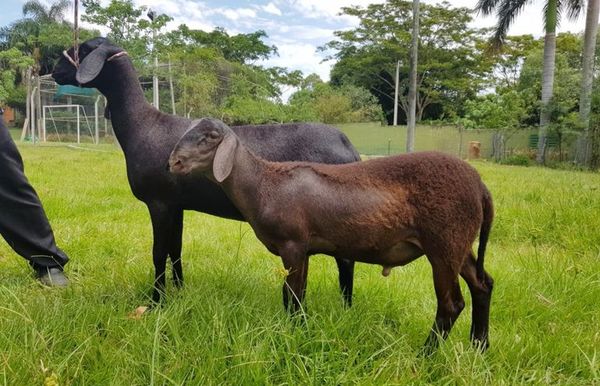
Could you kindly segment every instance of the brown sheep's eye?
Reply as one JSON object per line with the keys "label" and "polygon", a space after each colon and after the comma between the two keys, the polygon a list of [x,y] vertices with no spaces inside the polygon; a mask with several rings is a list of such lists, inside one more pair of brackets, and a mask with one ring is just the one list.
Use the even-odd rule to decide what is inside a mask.
{"label": "brown sheep's eye", "polygon": [[208,135],[211,139],[215,139],[219,138],[219,133],[215,131],[212,131],[208,133]]}

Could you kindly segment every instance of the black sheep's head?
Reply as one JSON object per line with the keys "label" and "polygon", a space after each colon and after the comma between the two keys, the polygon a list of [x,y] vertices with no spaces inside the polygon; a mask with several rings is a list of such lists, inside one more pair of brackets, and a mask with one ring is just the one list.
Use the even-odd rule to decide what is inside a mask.
{"label": "black sheep's head", "polygon": [[227,178],[231,172],[233,166],[235,151],[238,142],[236,134],[225,124],[217,119],[207,118],[203,118],[193,125],[180,139],[174,148],[169,159],[169,168],[172,173],[176,174],[205,173],[213,176],[217,182],[221,182]]}
{"label": "black sheep's head", "polygon": [[107,60],[125,50],[113,44],[105,38],[98,37],[86,41],[80,45],[78,50],[79,60],[78,69],[74,63],[74,48],[72,47],[66,51],[56,64],[52,73],[52,76],[57,83],[61,85],[72,85],[86,87],[96,87],[94,82],[102,71]]}

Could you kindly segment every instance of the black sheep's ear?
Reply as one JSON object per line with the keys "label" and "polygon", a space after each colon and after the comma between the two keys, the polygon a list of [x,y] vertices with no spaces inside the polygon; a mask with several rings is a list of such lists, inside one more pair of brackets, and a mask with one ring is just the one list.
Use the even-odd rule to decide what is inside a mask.
{"label": "black sheep's ear", "polygon": [[103,43],[87,55],[80,64],[76,74],[76,79],[79,84],[86,84],[96,78],[102,69],[109,55],[114,54],[115,48],[113,46]]}

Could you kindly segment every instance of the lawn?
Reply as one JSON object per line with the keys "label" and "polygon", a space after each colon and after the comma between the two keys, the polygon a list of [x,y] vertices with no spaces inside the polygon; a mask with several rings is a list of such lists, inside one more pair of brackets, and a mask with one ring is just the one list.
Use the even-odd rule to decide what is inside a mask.
{"label": "lawn", "polygon": [[554,384],[587,385],[600,383],[600,174],[504,166],[483,162],[474,163],[494,195],[497,215],[486,257],[487,268],[496,281],[491,314],[491,347],[483,356],[469,346],[470,298],[465,283],[461,282],[467,305],[448,340],[432,358],[416,357],[434,318],[435,302],[430,268],[425,257],[382,278],[380,266],[357,265],[354,307],[344,310],[337,289],[337,274],[332,257],[313,256],[309,275],[306,324],[292,322],[281,306],[282,263],[258,242],[247,224],[186,212],[183,259],[186,287],[178,292],[170,285],[164,306],[136,319],[129,314],[148,301],[153,274],[150,224],[146,208],[129,193],[122,154],[111,146],[101,146],[98,152],[55,146],[20,145],[28,175],[41,196],[61,247],[72,257],[67,272],[73,284],[67,289],[45,289],[35,282],[25,261],[14,254],[4,242],[0,242],[0,381],[7,385],[68,384],[84,385],[279,384],[466,384]]}

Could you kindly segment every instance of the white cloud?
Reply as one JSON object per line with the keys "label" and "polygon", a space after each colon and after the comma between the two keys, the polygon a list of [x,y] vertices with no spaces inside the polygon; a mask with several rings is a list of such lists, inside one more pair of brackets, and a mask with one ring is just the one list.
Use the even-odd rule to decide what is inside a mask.
{"label": "white cloud", "polygon": [[214,13],[220,13],[228,19],[234,21],[241,19],[248,18],[255,18],[257,15],[255,10],[248,8],[228,8],[226,9],[218,8],[214,10]]}
{"label": "white cloud", "polygon": [[313,73],[317,74],[324,80],[328,80],[332,64],[331,62],[326,62],[322,63],[323,57],[318,54],[316,50],[316,46],[308,43],[291,43],[278,41],[274,41],[278,48],[279,56],[271,58],[262,63],[268,66],[276,66],[285,67],[291,70],[301,70],[306,75]]}
{"label": "white cloud", "polygon": [[340,21],[344,20],[346,24],[350,23],[353,24],[354,18],[346,15],[339,16],[342,7],[355,6],[355,5],[365,7],[370,4],[375,3],[381,3],[385,0],[301,0],[286,0],[293,8],[302,13],[303,16],[318,19],[326,19],[329,21]]}
{"label": "white cloud", "polygon": [[274,15],[281,16],[282,14],[281,10],[272,2],[271,2],[264,6],[260,7],[266,12]]}

